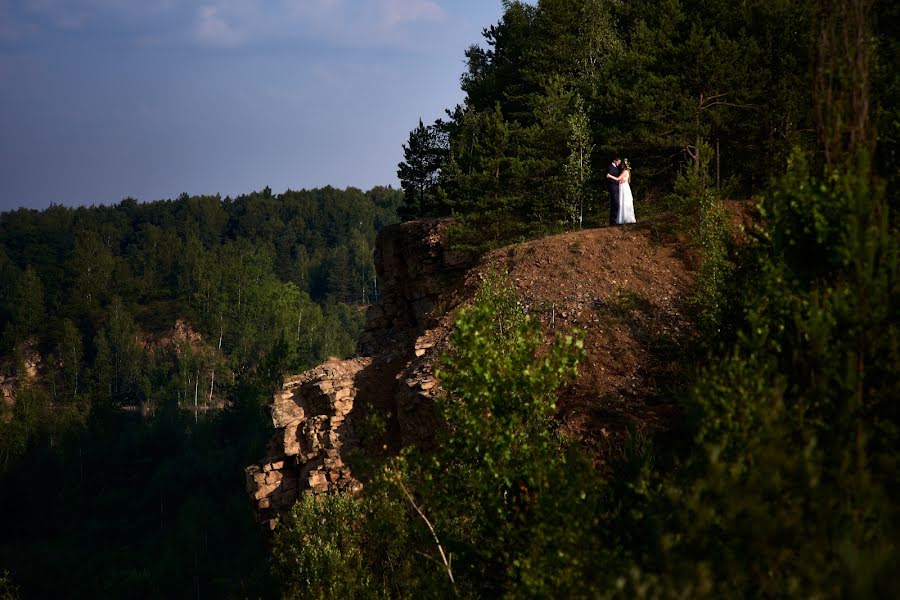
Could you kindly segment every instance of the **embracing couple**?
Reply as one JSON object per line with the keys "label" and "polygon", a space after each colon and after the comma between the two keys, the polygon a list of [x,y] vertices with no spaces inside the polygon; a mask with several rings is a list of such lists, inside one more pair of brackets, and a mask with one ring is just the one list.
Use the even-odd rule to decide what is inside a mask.
{"label": "embracing couple", "polygon": [[633,202],[633,197],[630,185],[631,166],[627,158],[623,160],[616,156],[608,169],[607,180],[610,197],[610,225],[636,223]]}

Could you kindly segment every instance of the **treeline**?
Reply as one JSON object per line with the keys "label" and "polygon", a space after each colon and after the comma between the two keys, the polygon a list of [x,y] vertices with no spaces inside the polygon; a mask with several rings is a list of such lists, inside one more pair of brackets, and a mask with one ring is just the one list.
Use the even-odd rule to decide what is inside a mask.
{"label": "treeline", "polygon": [[351,356],[365,317],[361,305],[378,300],[373,254],[377,230],[396,221],[402,193],[388,187],[340,190],[329,188],[272,194],[269,189],[234,198],[183,195],[175,200],[141,203],[128,199],[112,206],[19,210],[0,214],[0,382],[5,398],[0,401],[0,518],[0,567],[7,567],[27,595],[77,597],[196,594],[241,597],[265,578],[264,553],[243,489],[242,468],[260,456],[269,433],[263,408],[285,371],[299,372],[332,356]]}
{"label": "treeline", "polygon": [[332,355],[351,355],[364,317],[356,305],[376,301],[377,285],[372,257],[377,229],[395,220],[400,193],[387,187],[368,191],[323,189],[272,195],[268,188],[236,199],[185,195],[174,201],[139,203],[129,198],[113,206],[69,208],[57,205],[43,211],[21,209],[0,215],[0,357],[5,357],[4,375],[20,389],[12,391],[23,400],[1,410],[17,411],[0,443],[0,461],[23,449],[30,431],[50,418],[24,414],[31,398],[36,406],[54,406],[53,415],[82,421],[92,406],[156,406],[228,398],[233,386],[286,369],[302,370]]}
{"label": "treeline", "polygon": [[[420,123],[410,134],[398,173],[405,193],[404,216],[456,214],[465,223],[458,242],[478,245],[488,237],[495,243],[562,227],[605,222],[605,169],[616,153],[632,160],[638,203],[663,199],[680,170],[708,171],[713,186],[731,197],[747,197],[764,189],[770,178],[784,171],[792,148],[816,153],[817,124],[813,100],[816,38],[814,24],[824,10],[815,4],[769,0],[742,2],[571,0],[542,0],[536,3],[507,1],[501,21],[484,29],[484,43],[466,50],[467,68],[461,79],[465,100],[431,125]],[[896,169],[896,124],[889,109],[876,116],[886,135],[878,159],[885,175]],[[894,48],[883,45],[877,73],[885,108],[896,105],[897,93],[888,65],[895,64]],[[877,25],[884,36],[891,36],[893,17],[882,8]]]}
{"label": "treeline", "polygon": [[[394,221],[400,193],[387,187],[366,192],[328,188],[273,195],[268,189],[234,199],[184,195],[177,200],[141,203],[128,199],[114,206],[70,208],[56,205],[42,212],[24,209],[0,215],[0,326],[3,354],[11,354],[18,343],[35,342],[42,355],[61,359],[64,352],[92,359],[107,346],[133,339],[138,332],[151,336],[170,330],[179,318],[231,358],[237,371],[252,370],[280,337],[291,343],[290,368],[310,364],[328,353],[345,354],[352,345],[356,310],[348,307],[376,301],[377,285],[372,259],[376,230]],[[119,399],[126,402],[140,399],[128,393]],[[322,329],[328,317],[337,325]],[[123,349],[111,346],[110,351],[127,355]],[[66,360],[69,370],[78,361]]]}
{"label": "treeline", "polygon": [[281,282],[290,282],[317,302],[367,303],[373,301],[375,285],[371,254],[377,229],[394,221],[400,193],[390,188],[375,188],[366,193],[352,188],[343,191],[332,188],[288,192],[275,196],[267,189],[234,199],[183,195],[176,200],[141,203],[129,198],[113,206],[69,208],[55,205],[44,211],[23,209],[3,214],[0,223],[0,267],[4,272],[0,324],[5,332],[13,321],[19,329],[32,324],[15,310],[16,294],[32,292],[21,278],[29,266],[40,281],[43,304],[50,313],[76,317],[88,314],[117,295],[128,305],[152,307],[155,300],[164,300],[188,317],[201,317],[209,306],[196,300],[209,292],[225,271],[240,271],[248,256],[259,255],[258,263]]}

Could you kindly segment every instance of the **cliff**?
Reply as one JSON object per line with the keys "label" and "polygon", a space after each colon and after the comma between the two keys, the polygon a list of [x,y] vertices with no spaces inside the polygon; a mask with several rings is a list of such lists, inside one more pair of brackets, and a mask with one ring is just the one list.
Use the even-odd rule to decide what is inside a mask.
{"label": "cliff", "polygon": [[266,458],[246,469],[247,487],[254,501],[261,523],[273,529],[278,516],[289,508],[301,494],[317,494],[338,490],[358,490],[362,486],[350,471],[343,457],[362,442],[361,421],[370,410],[390,417],[382,442],[392,450],[406,444],[427,442],[434,430],[433,397],[438,388],[430,370],[445,337],[447,314],[459,304],[466,268],[472,263],[468,255],[450,250],[447,241],[448,220],[428,220],[387,227],[380,233],[375,255],[376,270],[382,285],[380,303],[368,308],[364,333],[359,343],[360,356],[346,360],[331,360],[299,376],[289,377],[275,396],[270,410],[275,433],[268,444]]}
{"label": "cliff", "polygon": [[[525,309],[540,319],[548,336],[575,327],[585,329],[587,358],[574,385],[561,392],[557,424],[561,433],[579,440],[602,470],[634,429],[666,429],[676,411],[663,392],[667,382],[678,375],[674,357],[695,333],[685,308],[693,282],[694,260],[684,241],[666,233],[669,224],[657,222],[568,233],[499,249],[476,261],[447,247],[447,220],[415,221],[387,228],[380,234],[374,260],[382,285],[380,305],[370,307],[358,357],[343,361],[334,359],[299,376],[289,377],[272,401],[271,412],[274,432],[265,458],[246,469],[248,491],[254,500],[260,523],[270,529],[301,495],[361,489],[362,484],[348,468],[345,458],[355,447],[371,453],[392,452],[407,444],[427,445],[433,438],[436,424],[433,399],[440,387],[433,377],[434,363],[444,348],[456,308],[470,301],[484,272],[508,272]],[[363,432],[367,414],[391,415],[376,448]]]}

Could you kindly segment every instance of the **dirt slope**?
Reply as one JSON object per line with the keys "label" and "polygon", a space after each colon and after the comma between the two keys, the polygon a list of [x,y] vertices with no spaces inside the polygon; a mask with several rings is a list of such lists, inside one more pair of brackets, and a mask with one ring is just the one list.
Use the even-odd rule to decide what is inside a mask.
{"label": "dirt slope", "polygon": [[610,455],[619,449],[629,429],[666,428],[675,409],[664,387],[677,377],[672,360],[689,341],[694,333],[686,309],[692,287],[694,259],[677,238],[659,234],[665,224],[656,222],[572,232],[501,249],[488,255],[468,277],[469,288],[474,285],[479,274],[491,269],[508,272],[527,311],[540,318],[550,339],[554,332],[579,328],[584,330],[587,355],[575,385],[563,391],[559,403],[559,418],[562,431],[583,441],[600,466],[607,465]]}
{"label": "dirt slope", "polygon": [[506,247],[490,252],[466,273],[463,284],[448,294],[447,306],[452,307],[415,341],[416,348],[427,347],[425,355],[410,361],[401,376],[412,380],[427,379],[445,345],[457,308],[470,303],[482,277],[489,272],[508,274],[527,312],[540,318],[549,341],[556,332],[567,332],[576,328],[584,331],[587,357],[580,367],[577,383],[561,392],[558,417],[561,432],[581,441],[600,468],[607,468],[632,430],[665,430],[675,417],[675,407],[667,389],[679,377],[674,361],[695,335],[687,309],[694,280],[696,260],[684,240],[668,233],[673,223],[664,217],[644,223],[571,232]]}

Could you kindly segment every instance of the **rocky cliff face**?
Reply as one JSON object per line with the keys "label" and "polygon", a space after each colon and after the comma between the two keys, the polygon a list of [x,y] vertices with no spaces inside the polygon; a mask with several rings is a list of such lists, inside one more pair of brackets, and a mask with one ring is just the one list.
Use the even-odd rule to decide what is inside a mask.
{"label": "rocky cliff face", "polygon": [[427,443],[434,430],[433,397],[437,389],[431,368],[446,335],[445,315],[458,303],[458,291],[470,257],[448,249],[446,220],[425,220],[387,227],[380,233],[374,261],[381,284],[381,302],[368,309],[365,331],[359,344],[360,356],[346,360],[333,359],[301,375],[288,378],[273,400],[271,414],[275,433],[267,446],[267,457],[246,469],[247,488],[254,502],[261,525],[274,529],[278,519],[303,494],[315,495],[340,490],[360,490],[362,485],[350,470],[345,460],[347,453],[364,442],[360,433],[362,417],[370,410],[392,415],[383,442],[395,447],[411,443]]}
{"label": "rocky cliff face", "polygon": [[259,464],[246,468],[247,486],[254,499],[261,522],[274,528],[276,516],[290,508],[302,492],[316,494],[336,489],[357,489],[359,485],[345,464],[341,454],[344,449],[355,446],[353,409],[357,394],[356,379],[360,372],[371,364],[371,359],[356,359],[345,361],[332,360],[300,376],[289,378],[275,397],[271,408],[275,434],[268,444],[267,457]]}

